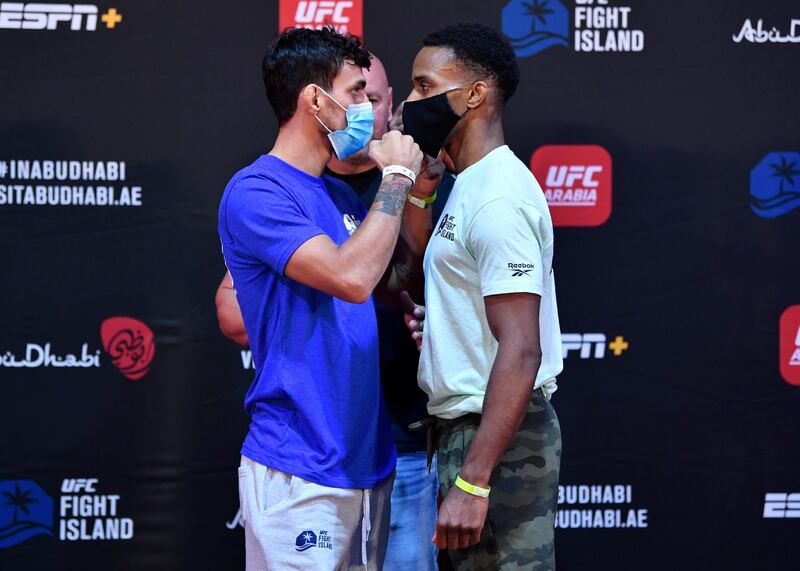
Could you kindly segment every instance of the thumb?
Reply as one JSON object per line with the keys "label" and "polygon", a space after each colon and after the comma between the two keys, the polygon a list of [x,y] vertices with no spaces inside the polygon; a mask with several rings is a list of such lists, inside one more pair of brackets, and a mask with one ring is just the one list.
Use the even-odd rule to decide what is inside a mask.
{"label": "thumb", "polygon": [[403,304],[405,312],[413,314],[417,308],[417,304],[412,300],[409,293],[405,290],[400,292],[400,299]]}

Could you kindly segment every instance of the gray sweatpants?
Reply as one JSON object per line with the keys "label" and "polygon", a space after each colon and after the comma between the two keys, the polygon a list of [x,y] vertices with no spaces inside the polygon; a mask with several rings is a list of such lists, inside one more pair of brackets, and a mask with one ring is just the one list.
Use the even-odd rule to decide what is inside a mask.
{"label": "gray sweatpants", "polygon": [[268,467],[243,456],[239,470],[239,494],[246,541],[246,571],[317,570],[321,571],[360,570],[379,571],[382,567],[389,535],[390,501],[394,474],[372,489],[347,489],[326,487]]}

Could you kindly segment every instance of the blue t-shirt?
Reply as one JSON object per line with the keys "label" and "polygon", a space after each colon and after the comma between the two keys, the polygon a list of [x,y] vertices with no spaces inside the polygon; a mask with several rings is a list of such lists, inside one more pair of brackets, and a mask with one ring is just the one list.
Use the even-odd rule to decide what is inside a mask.
{"label": "blue t-shirt", "polygon": [[318,178],[298,170],[274,156],[265,155],[233,176],[226,189],[219,210],[219,232],[226,264],[231,273],[253,353],[257,375],[245,398],[245,407],[252,420],[241,453],[262,464],[325,486],[344,488],[371,488],[388,476],[395,468],[396,453],[380,389],[377,325],[372,299],[362,304],[349,303],[285,277],[285,266],[298,247],[318,234],[326,234],[338,245],[344,244],[366,215],[366,210],[349,186],[329,176]]}

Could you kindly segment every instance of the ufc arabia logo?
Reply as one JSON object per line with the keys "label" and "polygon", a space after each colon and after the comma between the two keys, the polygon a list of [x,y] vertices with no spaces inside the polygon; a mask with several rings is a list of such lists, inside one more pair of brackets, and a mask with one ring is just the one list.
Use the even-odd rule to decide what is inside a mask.
{"label": "ufc arabia logo", "polygon": [[546,180],[546,187],[551,190],[551,197],[548,201],[550,206],[569,206],[576,204],[587,206],[595,206],[597,202],[597,188],[600,184],[595,175],[603,171],[602,165],[554,165],[549,168]]}
{"label": "ufc arabia logo", "polygon": [[530,166],[534,175],[541,184],[555,226],[598,226],[603,224],[610,218],[612,203],[612,160],[607,150],[597,145],[546,145],[536,150],[532,156]]}
{"label": "ufc arabia logo", "polygon": [[279,25],[281,30],[293,27],[302,27],[318,29],[331,24],[339,33],[349,33],[362,36],[363,8],[363,0],[281,0],[280,4]]}
{"label": "ufc arabia logo", "polygon": [[766,493],[763,514],[764,519],[800,518],[800,493]]}

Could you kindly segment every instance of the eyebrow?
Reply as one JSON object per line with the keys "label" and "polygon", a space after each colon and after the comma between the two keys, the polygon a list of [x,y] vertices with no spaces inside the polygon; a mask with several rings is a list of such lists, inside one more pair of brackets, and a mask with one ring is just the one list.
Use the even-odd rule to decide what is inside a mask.
{"label": "eyebrow", "polygon": [[412,79],[413,82],[419,82],[427,80],[430,81],[429,77],[425,75],[417,75],[419,76],[414,76]]}
{"label": "eyebrow", "polygon": [[361,89],[365,89],[366,85],[366,81],[365,79],[361,79],[356,82],[353,86],[355,88]]}

